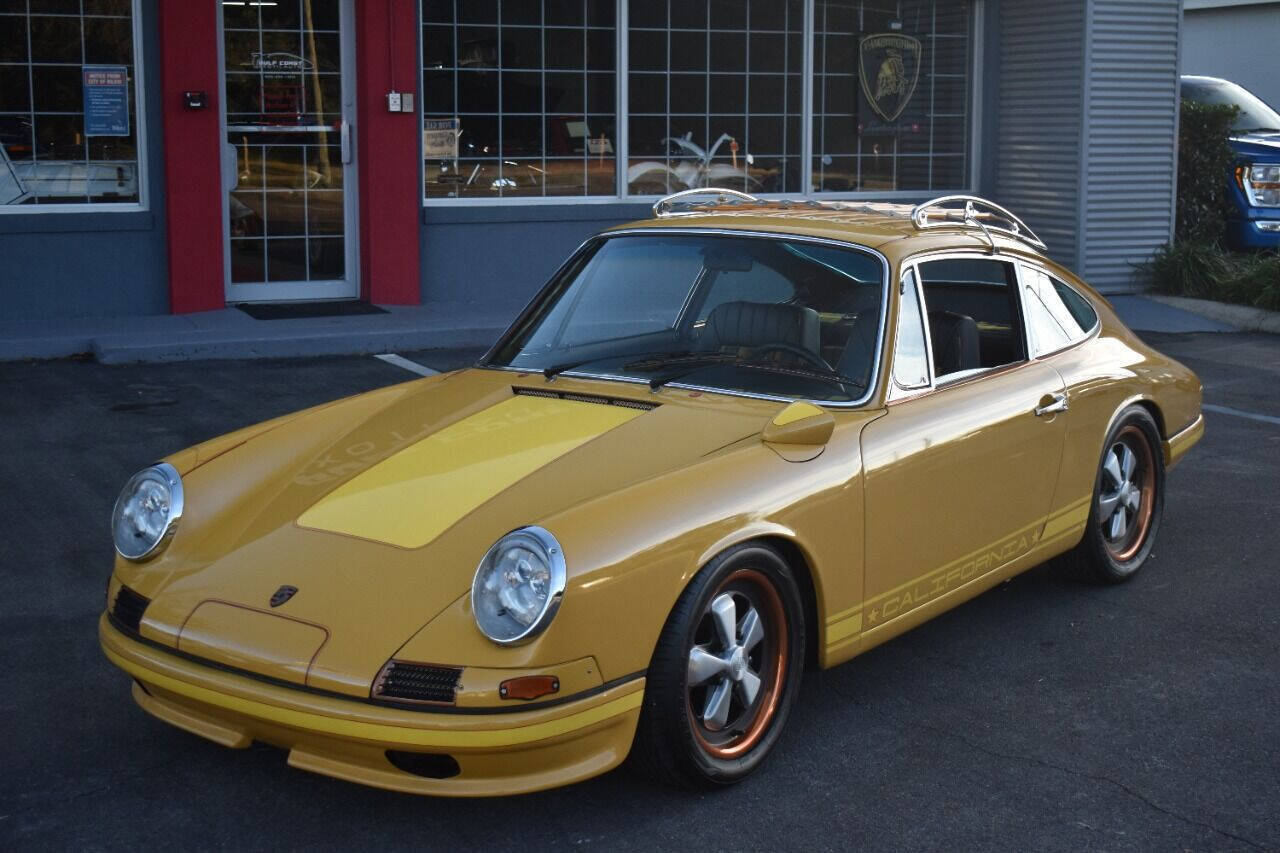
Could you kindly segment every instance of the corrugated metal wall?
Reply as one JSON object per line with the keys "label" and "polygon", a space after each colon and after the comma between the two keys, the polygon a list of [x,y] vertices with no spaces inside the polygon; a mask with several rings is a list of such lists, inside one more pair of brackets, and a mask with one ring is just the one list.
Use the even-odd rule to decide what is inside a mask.
{"label": "corrugated metal wall", "polygon": [[1049,4],[1038,0],[1000,0],[1000,56],[998,73],[997,166],[994,190],[996,200],[1018,213],[1048,244],[1051,254],[1100,289],[1114,292],[1135,289],[1134,268],[1172,235],[1176,166],[1178,40],[1181,15],[1179,0],[1076,0]]}
{"label": "corrugated metal wall", "polygon": [[1223,8],[1186,9],[1183,24],[1181,69],[1184,74],[1216,76],[1237,82],[1274,107],[1280,106],[1280,75],[1274,58],[1280,41],[1280,2],[1269,2],[1251,6],[1230,6]]}
{"label": "corrugated metal wall", "polygon": [[1131,289],[1134,285],[1134,266],[1171,238],[1175,209],[1178,94],[1178,53],[1181,12],[1178,0],[1137,2],[1117,0],[1092,0],[1085,122],[1085,186],[1082,225],[1084,251],[1079,273],[1090,283],[1103,290]]}
{"label": "corrugated metal wall", "polygon": [[1000,60],[997,82],[996,180],[993,199],[1020,215],[1047,244],[1053,257],[1074,267],[1078,254],[1081,124],[1082,111],[1085,4],[1081,2],[1046,3],[1035,0],[1002,0],[997,8],[1000,24]]}

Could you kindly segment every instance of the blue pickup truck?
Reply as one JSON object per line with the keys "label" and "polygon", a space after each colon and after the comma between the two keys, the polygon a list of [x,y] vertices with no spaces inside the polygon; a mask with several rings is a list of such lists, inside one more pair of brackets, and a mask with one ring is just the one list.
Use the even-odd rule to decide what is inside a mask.
{"label": "blue pickup truck", "polygon": [[1230,143],[1236,154],[1236,163],[1228,181],[1227,195],[1232,209],[1228,222],[1226,239],[1230,248],[1242,250],[1280,249],[1280,114],[1243,87],[1223,79],[1201,76],[1181,76],[1181,97],[1201,103],[1234,105],[1239,109]]}

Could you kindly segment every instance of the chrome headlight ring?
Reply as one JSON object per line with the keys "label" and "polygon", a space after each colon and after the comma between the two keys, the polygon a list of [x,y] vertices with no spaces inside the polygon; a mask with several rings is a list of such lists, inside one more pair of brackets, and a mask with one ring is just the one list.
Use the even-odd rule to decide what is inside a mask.
{"label": "chrome headlight ring", "polygon": [[135,562],[143,562],[163,551],[175,534],[184,509],[184,493],[180,474],[171,464],[161,462],[142,470],[129,479],[115,503],[112,515],[112,535],[116,551],[122,558]]}
{"label": "chrome headlight ring", "polygon": [[550,532],[541,527],[530,526],[514,530],[499,539],[487,552],[477,568],[471,591],[471,607],[477,627],[488,639],[500,645],[513,646],[528,642],[545,630],[554,618],[562,600],[567,581],[567,569],[562,548]]}

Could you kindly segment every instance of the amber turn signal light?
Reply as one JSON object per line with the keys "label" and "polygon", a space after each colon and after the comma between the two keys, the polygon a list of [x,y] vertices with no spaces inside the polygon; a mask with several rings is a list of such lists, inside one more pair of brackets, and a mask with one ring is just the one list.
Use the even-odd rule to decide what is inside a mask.
{"label": "amber turn signal light", "polygon": [[549,694],[558,692],[560,685],[557,677],[548,675],[537,675],[514,678],[501,682],[499,689],[500,696],[504,699],[517,699],[530,700]]}

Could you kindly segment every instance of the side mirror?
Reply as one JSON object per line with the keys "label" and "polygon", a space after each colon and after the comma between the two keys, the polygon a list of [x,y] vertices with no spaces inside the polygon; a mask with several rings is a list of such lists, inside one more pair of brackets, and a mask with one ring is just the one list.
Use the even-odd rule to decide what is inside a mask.
{"label": "side mirror", "polygon": [[796,402],[789,405],[776,415],[763,431],[762,440],[771,445],[777,445],[789,448],[820,450],[830,439],[835,427],[835,418],[827,411],[807,402]]}

